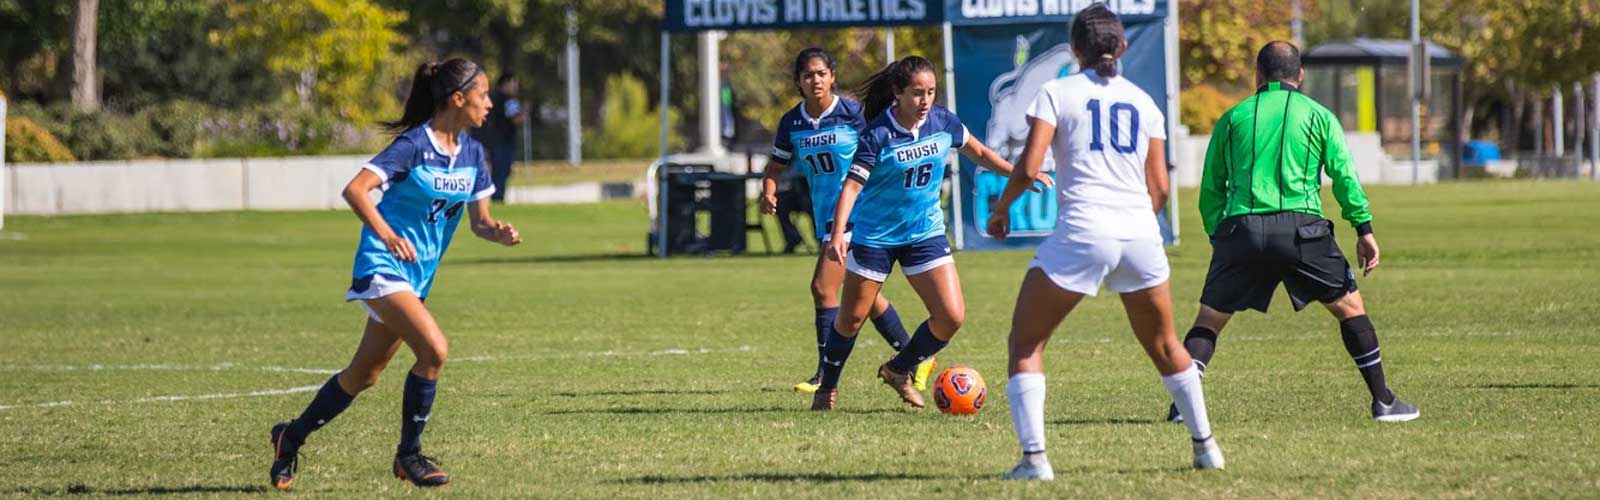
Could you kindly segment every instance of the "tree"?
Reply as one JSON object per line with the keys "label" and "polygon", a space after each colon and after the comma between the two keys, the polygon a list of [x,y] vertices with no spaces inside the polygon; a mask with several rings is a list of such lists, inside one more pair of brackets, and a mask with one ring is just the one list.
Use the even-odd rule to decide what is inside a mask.
{"label": "tree", "polygon": [[226,12],[233,25],[210,34],[213,42],[232,49],[257,50],[264,54],[267,69],[290,83],[295,92],[284,99],[302,107],[330,111],[340,118],[359,124],[367,124],[396,114],[398,108],[390,86],[408,73],[404,56],[394,50],[406,40],[395,28],[406,19],[405,13],[388,10],[369,0],[279,0],[230,4]]}
{"label": "tree", "polygon": [[1287,39],[1289,35],[1289,7],[1287,2],[1264,0],[1181,0],[1179,37],[1182,93],[1180,98],[1182,123],[1197,133],[1208,133],[1223,111],[1252,90],[1255,70],[1254,63],[1256,52],[1269,41]]}
{"label": "tree", "polygon": [[98,110],[100,106],[99,81],[96,69],[96,45],[98,10],[98,0],[75,0],[72,8],[73,31],[71,65],[71,80],[70,95],[73,106],[80,111],[89,112]]}

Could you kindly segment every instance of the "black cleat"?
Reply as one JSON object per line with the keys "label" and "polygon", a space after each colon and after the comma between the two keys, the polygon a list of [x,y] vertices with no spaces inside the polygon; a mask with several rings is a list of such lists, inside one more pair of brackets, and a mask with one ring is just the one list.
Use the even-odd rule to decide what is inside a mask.
{"label": "black cleat", "polygon": [[448,474],[437,467],[438,461],[432,458],[416,453],[407,455],[397,456],[394,461],[393,472],[397,479],[406,480],[420,487],[435,487],[447,484],[450,479]]}
{"label": "black cleat", "polygon": [[1372,402],[1372,413],[1375,420],[1382,422],[1404,422],[1414,420],[1420,417],[1420,411],[1417,407],[1400,400],[1396,395],[1391,403],[1387,404],[1376,401]]}
{"label": "black cleat", "polygon": [[1182,415],[1178,410],[1174,404],[1169,404],[1169,411],[1166,418],[1167,422],[1172,423],[1183,423],[1184,419]]}
{"label": "black cleat", "polygon": [[274,456],[270,471],[271,484],[278,490],[287,490],[292,486],[296,478],[299,456],[299,448],[302,443],[298,443],[286,437],[289,424],[285,422],[273,426],[270,437],[274,452]]}

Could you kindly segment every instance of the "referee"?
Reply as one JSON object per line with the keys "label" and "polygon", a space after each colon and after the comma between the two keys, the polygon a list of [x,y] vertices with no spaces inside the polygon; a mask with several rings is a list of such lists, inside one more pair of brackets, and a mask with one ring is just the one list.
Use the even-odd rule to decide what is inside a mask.
{"label": "referee", "polygon": [[[1374,236],[1368,202],[1354,172],[1340,122],[1334,114],[1297,90],[1304,77],[1298,48],[1288,42],[1274,41],[1261,48],[1256,60],[1258,93],[1227,111],[1216,124],[1206,155],[1198,206],[1214,249],[1194,327],[1188,333],[1183,343],[1202,372],[1213,356],[1218,335],[1236,311],[1251,309],[1266,312],[1279,283],[1283,283],[1297,312],[1313,301],[1322,303],[1339,321],[1343,342],[1371,393],[1373,419],[1388,422],[1410,421],[1421,414],[1416,407],[1399,400],[1386,384],[1375,329],[1366,312],[1348,261],[1334,239],[1334,223],[1322,217],[1320,190],[1321,174],[1327,173],[1344,218],[1358,233],[1357,254],[1364,276],[1379,265],[1379,249]],[[1169,421],[1182,419],[1169,409]]]}

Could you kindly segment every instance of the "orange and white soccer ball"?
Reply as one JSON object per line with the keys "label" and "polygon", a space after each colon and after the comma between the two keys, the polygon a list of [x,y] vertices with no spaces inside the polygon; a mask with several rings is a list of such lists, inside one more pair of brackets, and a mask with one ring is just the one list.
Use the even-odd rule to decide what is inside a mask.
{"label": "orange and white soccer ball", "polygon": [[936,405],[942,413],[957,415],[974,415],[982,409],[986,402],[986,385],[980,374],[973,368],[963,365],[958,365],[944,370],[937,376],[933,390],[933,397]]}

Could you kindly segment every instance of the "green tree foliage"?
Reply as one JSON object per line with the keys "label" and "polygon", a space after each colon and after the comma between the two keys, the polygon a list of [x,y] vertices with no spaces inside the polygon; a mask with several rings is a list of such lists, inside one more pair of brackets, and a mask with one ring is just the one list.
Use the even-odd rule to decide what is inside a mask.
{"label": "green tree foliage", "polygon": [[43,127],[27,117],[18,116],[8,118],[5,122],[5,142],[4,159],[8,162],[69,162],[75,159],[69,149],[55,136]]}
{"label": "green tree foliage", "polygon": [[1197,133],[1208,133],[1222,113],[1254,88],[1254,63],[1256,52],[1269,41],[1288,39],[1290,35],[1288,26],[1289,8],[1287,2],[1267,0],[1180,0],[1180,21],[1181,123]]}
{"label": "green tree foliage", "polygon": [[368,124],[397,115],[398,105],[390,89],[404,72],[405,60],[394,50],[406,40],[395,28],[406,19],[406,14],[387,9],[369,0],[276,0],[270,1],[230,3],[226,11],[233,25],[210,34],[213,42],[231,49],[260,50],[265,56],[266,69],[291,82],[295,92],[285,100],[311,108],[325,111],[359,124]]}
{"label": "green tree foliage", "polygon": [[[606,82],[606,99],[601,108],[602,118],[598,127],[590,127],[585,131],[583,144],[584,156],[591,158],[643,158],[654,157],[659,154],[660,142],[659,115],[657,110],[649,106],[646,87],[638,78],[625,74],[609,77]],[[681,138],[675,133],[668,137],[674,148],[681,147]],[[669,115],[669,120],[675,121],[673,115]]]}
{"label": "green tree foliage", "polygon": [[207,42],[209,32],[226,29],[230,22],[220,0],[121,0],[102,2],[100,24],[100,70],[105,100],[111,109],[133,113],[164,102],[177,100],[196,101],[215,107],[235,108],[255,106],[271,101],[285,89],[276,79],[264,75],[265,58],[259,47],[224,47]]}

